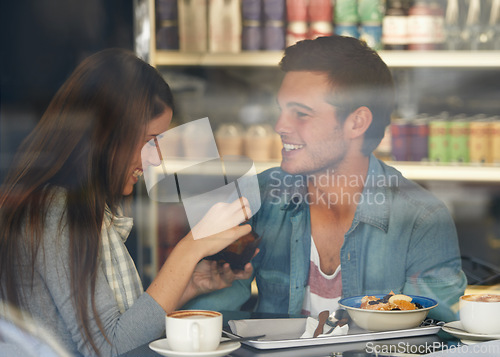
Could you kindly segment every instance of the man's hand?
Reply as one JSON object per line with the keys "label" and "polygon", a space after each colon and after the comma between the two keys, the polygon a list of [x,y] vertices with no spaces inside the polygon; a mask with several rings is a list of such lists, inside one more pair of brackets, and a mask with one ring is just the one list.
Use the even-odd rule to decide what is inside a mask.
{"label": "man's hand", "polygon": [[[193,298],[197,296],[225,288],[231,286],[234,281],[248,279],[252,276],[253,270],[251,263],[247,263],[244,268],[244,270],[232,271],[228,262],[221,266],[215,261],[202,260],[197,265],[179,303],[178,309]],[[258,250],[254,253],[257,254]]]}
{"label": "man's hand", "polygon": [[247,263],[244,268],[244,270],[235,271],[231,270],[230,265],[225,263],[221,266],[215,261],[202,260],[196,267],[192,276],[190,283],[195,290],[196,295],[200,295],[231,286],[235,280],[249,279],[251,277],[253,270],[251,263]]}

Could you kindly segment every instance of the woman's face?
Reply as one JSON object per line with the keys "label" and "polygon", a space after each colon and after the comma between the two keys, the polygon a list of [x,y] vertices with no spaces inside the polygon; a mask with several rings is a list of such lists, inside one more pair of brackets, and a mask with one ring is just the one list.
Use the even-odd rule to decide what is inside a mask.
{"label": "woman's face", "polygon": [[158,135],[168,130],[168,128],[171,122],[173,113],[171,108],[167,108],[162,114],[149,122],[145,132],[145,136],[135,149],[131,162],[129,166],[128,175],[122,194],[126,196],[132,193],[134,185],[138,182],[138,178],[143,175],[143,171],[141,153],[142,148],[149,140],[154,139]]}

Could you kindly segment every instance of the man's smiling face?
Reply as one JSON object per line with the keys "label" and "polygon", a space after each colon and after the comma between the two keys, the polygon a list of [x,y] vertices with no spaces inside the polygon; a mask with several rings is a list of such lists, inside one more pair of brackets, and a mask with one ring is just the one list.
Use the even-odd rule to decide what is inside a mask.
{"label": "man's smiling face", "polygon": [[280,115],[275,127],[276,132],[280,135],[283,143],[281,168],[291,174],[309,174],[318,173],[333,169],[346,157],[347,143],[344,137],[343,126],[338,120],[335,107],[327,102],[327,98],[331,94],[332,88],[326,73],[301,71],[291,71],[286,74],[279,90],[277,100],[280,111]]}

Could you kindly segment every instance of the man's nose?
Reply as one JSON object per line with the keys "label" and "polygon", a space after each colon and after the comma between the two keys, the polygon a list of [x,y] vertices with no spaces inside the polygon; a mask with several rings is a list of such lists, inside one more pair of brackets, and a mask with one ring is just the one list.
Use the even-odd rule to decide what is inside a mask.
{"label": "man's nose", "polygon": [[290,132],[290,122],[288,117],[287,119],[286,113],[282,112],[281,112],[276,123],[274,127],[274,130],[280,135],[282,135]]}

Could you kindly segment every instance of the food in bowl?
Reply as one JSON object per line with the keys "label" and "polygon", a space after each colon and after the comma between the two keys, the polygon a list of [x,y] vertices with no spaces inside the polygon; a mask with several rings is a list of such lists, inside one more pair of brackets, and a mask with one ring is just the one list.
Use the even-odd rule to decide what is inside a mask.
{"label": "food in bowl", "polygon": [[[413,310],[374,310],[361,308],[362,301],[365,296],[359,296],[344,298],[339,301],[339,306],[345,309],[354,323],[361,328],[370,331],[387,331],[408,329],[418,327],[424,320],[431,309],[435,308],[439,304],[434,299],[413,295],[407,295],[411,300],[412,303],[421,305],[421,307]],[[382,299],[387,295],[383,294],[374,294],[373,296],[378,299]]]}
{"label": "food in bowl", "polygon": [[420,309],[423,307],[417,302],[412,302],[413,298],[407,295],[401,294],[395,294],[391,291],[392,292],[381,298],[374,296],[365,296],[362,298],[360,308],[370,310],[395,311],[401,310],[403,311]]}

